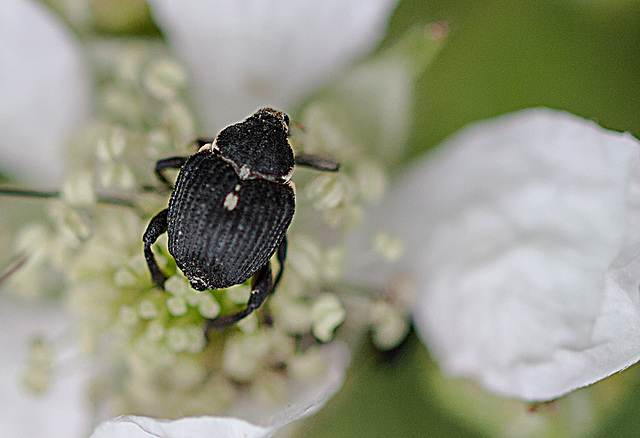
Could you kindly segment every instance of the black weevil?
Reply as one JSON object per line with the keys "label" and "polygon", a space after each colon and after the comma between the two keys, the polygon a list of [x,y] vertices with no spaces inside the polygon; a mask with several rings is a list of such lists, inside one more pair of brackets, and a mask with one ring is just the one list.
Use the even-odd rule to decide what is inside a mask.
{"label": "black weevil", "polygon": [[[325,171],[338,171],[340,165],[332,160],[309,154],[295,156],[289,142],[290,126],[289,118],[284,112],[264,107],[243,121],[223,129],[215,139],[198,138],[199,151],[190,157],[172,157],[156,162],[155,173],[164,184],[169,184],[162,172],[166,169],[180,169],[168,206],[152,218],[143,237],[145,257],[154,283],[163,289],[166,278],[158,266],[151,248],[161,234],[168,232],[168,250],[194,289],[201,291],[224,288],[243,283],[252,276],[250,297],[246,309],[237,313],[208,320],[208,327],[224,328],[242,319],[260,306],[268,295],[274,291],[282,276],[287,249],[286,232],[291,222],[295,208],[294,183],[290,180],[295,164]],[[281,268],[273,281],[270,259],[275,252]]]}

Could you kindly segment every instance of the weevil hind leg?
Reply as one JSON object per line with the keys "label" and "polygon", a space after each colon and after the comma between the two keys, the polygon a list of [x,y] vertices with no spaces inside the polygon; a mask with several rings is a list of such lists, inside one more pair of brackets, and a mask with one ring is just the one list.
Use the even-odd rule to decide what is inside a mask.
{"label": "weevil hind leg", "polygon": [[206,332],[210,328],[214,328],[221,330],[234,324],[247,316],[256,309],[260,307],[268,295],[273,291],[274,285],[272,278],[271,262],[267,262],[254,276],[252,280],[252,290],[247,304],[247,308],[237,313],[207,320],[206,325]]}
{"label": "weevil hind leg", "polygon": [[156,163],[154,172],[158,180],[167,186],[171,188],[173,186],[166,177],[163,172],[164,170],[169,169],[179,169],[183,166],[187,159],[187,157],[177,156],[175,157],[171,157],[159,160]]}
{"label": "weevil hind leg", "polygon": [[160,288],[164,288],[164,284],[167,278],[162,272],[159,267],[156,260],[151,247],[163,233],[167,231],[168,221],[168,209],[164,209],[152,218],[143,236],[144,250],[145,258],[154,284]]}
{"label": "weevil hind leg", "polygon": [[297,166],[301,166],[311,168],[320,171],[326,171],[335,172],[339,171],[340,167],[340,163],[330,158],[317,155],[310,154],[306,154],[302,153],[295,157],[295,162]]}
{"label": "weevil hind leg", "polygon": [[284,271],[284,265],[287,255],[288,243],[286,233],[277,251],[277,259],[279,263],[279,268],[280,268],[273,284],[273,289],[272,293],[275,292],[278,285],[282,278]]}

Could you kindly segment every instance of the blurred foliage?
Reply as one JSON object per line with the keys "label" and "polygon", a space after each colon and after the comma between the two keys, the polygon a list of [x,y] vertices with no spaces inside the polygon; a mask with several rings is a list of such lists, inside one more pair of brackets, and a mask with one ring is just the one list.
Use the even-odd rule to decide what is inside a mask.
{"label": "blurred foliage", "polygon": [[[587,419],[596,425],[590,430],[578,426],[579,433],[568,433],[572,426],[564,423],[568,409],[580,408],[581,402],[565,404],[563,399],[548,404],[530,405],[516,401],[499,401],[469,382],[458,380],[445,381],[420,340],[413,333],[402,347],[389,354],[382,354],[369,345],[364,346],[356,356],[341,391],[316,415],[304,421],[295,436],[315,438],[360,437],[443,437],[472,438],[499,436],[512,436],[527,437],[527,416],[530,424],[539,420],[550,425],[557,430],[546,437],[639,437],[637,419],[640,414],[640,382],[638,370],[633,368],[603,381],[585,390],[602,397],[601,404],[617,403],[618,407]],[[499,424],[494,419],[501,416],[502,423],[510,423],[508,416],[518,417],[524,428],[500,435],[489,432]],[[619,394],[612,392],[626,384],[626,390]],[[579,396],[583,390],[567,397]],[[572,413],[580,415],[579,410]]]}
{"label": "blurred foliage", "polygon": [[424,346],[413,333],[402,346],[390,353],[381,353],[369,345],[365,345],[354,358],[351,369],[347,374],[343,388],[319,413],[302,423],[296,436],[313,437],[416,437],[422,436],[437,437],[470,437],[475,436],[454,418],[444,415],[427,390],[425,377],[428,369],[433,367],[428,358]]}
{"label": "blurred foliage", "polygon": [[160,31],[155,25],[152,19],[148,5],[144,0],[91,0],[91,9],[97,31],[102,33],[130,35],[132,34],[141,35],[159,35]]}
{"label": "blurred foliage", "polygon": [[160,31],[154,22],[148,5],[145,0],[40,0],[55,12],[75,31],[86,35],[92,33],[98,35],[137,37],[144,36],[161,36]]}
{"label": "blurred foliage", "polygon": [[415,154],[436,144],[468,123],[527,107],[543,106],[565,110],[596,121],[604,127],[640,135],[640,3],[634,1],[572,0],[512,1],[432,0],[427,2],[409,1],[401,2],[392,20],[386,43],[398,37],[406,27],[416,22],[449,21],[452,32],[445,49],[420,82],[415,123],[416,128],[411,147]]}

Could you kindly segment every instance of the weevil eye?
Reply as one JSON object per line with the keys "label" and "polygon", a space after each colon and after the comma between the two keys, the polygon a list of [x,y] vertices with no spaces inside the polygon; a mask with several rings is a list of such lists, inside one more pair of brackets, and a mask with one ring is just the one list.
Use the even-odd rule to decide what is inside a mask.
{"label": "weevil eye", "polygon": [[264,119],[265,116],[271,117],[278,121],[285,124],[287,129],[289,128],[290,120],[287,114],[283,112],[269,107],[265,107],[258,110],[253,116],[257,116],[261,119]]}
{"label": "weevil eye", "polygon": [[286,127],[288,137],[289,135],[290,137],[291,133],[290,120],[288,115],[285,113],[283,113],[283,120]]}

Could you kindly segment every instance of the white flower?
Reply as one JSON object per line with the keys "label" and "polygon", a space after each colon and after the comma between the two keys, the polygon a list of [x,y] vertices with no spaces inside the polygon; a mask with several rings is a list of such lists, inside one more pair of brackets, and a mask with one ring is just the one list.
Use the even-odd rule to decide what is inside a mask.
{"label": "white flower", "polygon": [[[154,15],[165,32],[176,56],[181,56],[191,75],[193,95],[207,132],[212,133],[266,105],[285,109],[299,102],[305,94],[322,84],[356,58],[370,50],[381,37],[389,14],[396,0],[357,1],[346,4],[339,2],[247,2],[229,1],[207,2],[184,2],[152,0],[150,4]],[[173,420],[134,416],[120,417],[100,424],[91,437],[211,437],[268,437],[290,422],[314,413],[340,388],[349,359],[348,351],[338,340],[319,348],[314,363],[298,364],[285,381],[276,381],[278,392],[285,390],[286,398],[283,405],[271,402],[271,417],[265,418],[265,406],[249,398],[242,399],[229,413],[232,417],[190,417]],[[316,373],[319,364],[322,378],[306,381],[303,376]],[[323,363],[330,365],[322,374]],[[338,321],[329,324],[334,328]]]}
{"label": "white flower", "polygon": [[3,0],[0,4],[0,103],[0,161],[4,171],[14,172],[14,176],[28,177],[33,181],[53,186],[60,181],[64,171],[64,161],[60,151],[72,133],[82,125],[90,111],[90,82],[79,44],[71,32],[54,13],[38,2],[22,0]]}
{"label": "white flower", "polygon": [[202,1],[150,0],[152,11],[174,50],[188,68],[193,85],[193,96],[206,130],[213,132],[252,113],[259,107],[267,105],[288,111],[306,95],[340,71],[355,59],[372,49],[382,36],[389,15],[398,0],[313,1],[252,0],[248,2],[235,0]]}
{"label": "white flower", "polygon": [[90,438],[149,438],[154,437],[177,438],[222,438],[231,437],[264,438],[271,437],[279,429],[296,420],[311,415],[321,408],[341,386],[350,357],[346,346],[336,341],[322,347],[322,354],[330,365],[321,379],[308,382],[298,382],[295,392],[285,406],[274,406],[274,414],[268,418],[257,419],[255,424],[240,418],[254,417],[257,412],[264,411],[264,407],[246,403],[236,406],[234,414],[239,418],[206,416],[181,418],[176,420],[156,419],[146,417],[130,416],[119,417],[100,424]]}
{"label": "white flower", "polygon": [[[387,15],[396,1],[384,0],[359,4],[341,5],[337,3],[309,3],[302,10],[299,4],[266,7],[260,2],[250,5],[228,5],[220,3],[216,12],[198,10],[192,12],[198,17],[216,21],[211,28],[217,33],[205,35],[205,41],[222,41],[220,57],[205,62],[207,54],[215,49],[203,43],[188,53],[203,61],[191,73],[196,81],[202,80],[201,87],[210,87],[224,95],[201,101],[203,111],[213,108],[227,117],[211,123],[208,113],[203,113],[208,132],[215,132],[222,124],[245,116],[261,105],[287,106],[297,102],[309,91],[316,88],[324,81],[374,45],[381,35]],[[348,349],[337,340],[328,344],[315,346],[299,354],[292,355],[286,363],[286,374],[280,371],[278,363],[270,364],[256,378],[259,384],[231,388],[234,397],[228,397],[230,406],[227,417],[199,416],[173,420],[134,416],[119,417],[100,424],[94,431],[94,437],[163,436],[169,437],[226,436],[271,436],[280,428],[295,420],[311,414],[317,410],[340,388],[349,359]],[[73,278],[65,289],[66,297],[71,308],[96,325],[92,326],[80,317],[80,324],[86,323],[79,332],[83,346],[90,349],[98,344],[94,342],[102,332],[97,329],[115,319],[123,333],[138,322],[137,308],[141,318],[157,316],[158,311],[150,300],[150,306],[138,307],[123,306],[112,314],[105,306],[115,290],[135,289],[138,285],[129,283],[139,274],[147,283],[148,275],[139,247],[140,230],[138,217],[132,219],[123,210],[116,214],[95,214],[92,218],[95,233],[73,241],[76,257],[82,248],[87,251],[82,263],[61,251],[56,260],[65,259],[66,278]],[[16,431],[15,436],[86,436],[89,430],[88,422],[106,414],[110,408],[126,412],[126,405],[117,405],[127,397],[113,401],[95,400],[93,416],[86,411],[88,407],[83,392],[91,388],[102,397],[99,386],[89,387],[86,375],[58,388],[58,371],[72,373],[76,364],[70,369],[52,367],[50,392],[37,399],[21,390],[13,371],[1,382],[12,390],[1,393],[0,401],[6,408],[1,419],[0,430]],[[174,104],[157,123],[178,137],[185,132],[192,134],[191,119],[178,94],[184,85],[184,75],[176,74],[170,63],[150,65],[153,74],[145,76],[144,85],[153,95],[158,106]],[[108,166],[132,164],[121,157],[124,146],[114,134],[112,143],[98,144],[95,155],[99,162],[94,170],[109,174],[99,179],[106,186],[112,186],[114,171]],[[132,115],[127,120],[135,125],[138,106],[132,105],[126,94],[118,94],[118,87],[111,87],[101,97],[107,119],[112,113]],[[203,336],[197,324],[183,330],[173,327],[166,330],[168,344],[180,353],[187,348],[194,327],[200,338],[194,350],[202,350]],[[255,86],[253,65],[259,65],[259,78],[277,79],[266,94],[244,90],[230,93],[236,80],[248,80],[251,87]],[[137,402],[150,400],[161,406],[166,404],[163,398],[148,390],[152,385],[132,379],[128,394]],[[14,318],[19,321],[25,318],[37,325],[38,332],[48,337],[52,323],[45,312],[41,316],[15,311]],[[172,25],[193,30],[201,29],[192,23],[174,22],[191,5],[181,4],[179,9],[160,21],[166,29],[172,29]],[[43,359],[35,354],[36,371],[32,380],[46,389],[47,356]],[[0,360],[0,369],[4,369],[3,362],[15,368],[26,362],[24,351],[14,345],[6,347],[14,361]],[[259,29],[268,29],[267,35],[274,38],[267,47],[276,51],[270,53],[263,45],[256,53],[254,32]],[[153,335],[163,336],[163,327],[145,320],[149,343],[136,345],[132,348],[153,346]],[[60,105],[59,111],[65,114],[66,97],[73,101],[78,97],[63,84],[51,87],[65,91],[69,96],[51,98]],[[180,378],[197,380],[202,367],[186,360],[180,363],[190,372]],[[177,317],[183,314],[188,301],[176,296],[170,307]],[[206,405],[200,411],[213,412],[225,410],[227,400],[222,386],[219,408]],[[134,68],[127,71],[126,65],[118,72],[123,82],[142,72]],[[94,158],[93,142],[85,142],[78,156]],[[13,324],[3,327],[3,333],[12,334],[6,338],[18,341],[26,348],[25,336],[13,337]],[[259,332],[254,338],[248,335],[240,347],[244,348],[262,339]],[[328,338],[338,320],[323,325],[324,338]],[[282,351],[274,351],[271,357],[288,354],[289,343],[282,343]],[[59,405],[63,416],[50,406],[51,400],[58,400],[58,396],[63,400]],[[283,14],[276,15],[285,21],[271,21],[275,7],[282,8]],[[211,95],[197,85],[194,94],[198,97]],[[145,134],[161,140],[163,132],[159,129]],[[270,330],[271,340],[285,336],[276,329]],[[68,208],[91,209],[91,205],[74,203]],[[214,70],[220,65],[234,68],[223,74]],[[99,382],[109,386],[111,374],[107,372]],[[171,148],[174,139],[168,135],[161,143]],[[230,12],[243,15],[234,21],[224,14]],[[153,415],[155,406],[144,406],[146,415]],[[122,189],[132,189],[133,184],[113,184]],[[61,167],[48,158],[47,165],[59,170]],[[127,258],[133,245],[138,257]],[[42,67],[48,76],[52,74],[53,67]],[[128,67],[137,65],[134,52]],[[48,102],[51,95],[49,90],[41,93]],[[31,128],[39,122],[30,121],[22,125]],[[85,135],[102,135],[99,128]],[[87,108],[79,104],[79,113],[88,113]],[[24,420],[24,414],[35,416],[33,421]],[[75,80],[75,72],[67,72],[68,79]],[[187,53],[178,44],[177,54]],[[231,47],[233,51],[231,58],[224,57]],[[183,407],[182,399],[170,401]],[[241,331],[249,333],[252,329],[245,325]],[[151,293],[145,283],[142,293]],[[137,372],[137,362],[128,365]],[[70,274],[75,261],[79,268]],[[70,189],[80,182],[72,179]],[[135,269],[142,261],[142,273]],[[213,314],[215,309],[207,308],[207,315]],[[57,59],[65,60],[65,54],[58,54]],[[160,0],[151,5],[160,9]],[[85,82],[80,81],[80,90],[84,90]],[[41,406],[42,412],[34,408],[33,404]],[[55,144],[65,140],[60,135]],[[30,149],[30,157],[33,161],[34,150]],[[175,386],[179,386],[181,380],[176,378]],[[198,403],[189,398],[185,403]],[[29,334],[35,332],[36,328],[29,328]],[[208,9],[206,1],[199,4]],[[21,47],[18,54],[28,51]],[[106,242],[98,237],[107,235]],[[70,123],[64,130],[75,127]],[[335,306],[334,314],[342,309]],[[63,190],[65,195],[75,191]],[[221,380],[232,380],[221,375]],[[186,129],[173,129],[184,125]],[[23,405],[22,398],[30,402]],[[106,64],[113,60],[102,59]],[[154,353],[146,350],[140,354]],[[308,23],[301,23],[306,16]],[[28,29],[35,26],[23,25]]]}
{"label": "white flower", "polygon": [[407,246],[406,255],[392,271],[382,268],[363,272],[380,286],[394,275],[410,274],[416,292],[413,314],[418,332],[447,376],[471,378],[500,396],[532,401],[553,399],[631,366],[640,359],[640,142],[628,134],[606,131],[593,123],[560,111],[534,108],[469,127],[440,146],[398,182],[374,217],[370,231],[382,228],[403,237]]}

